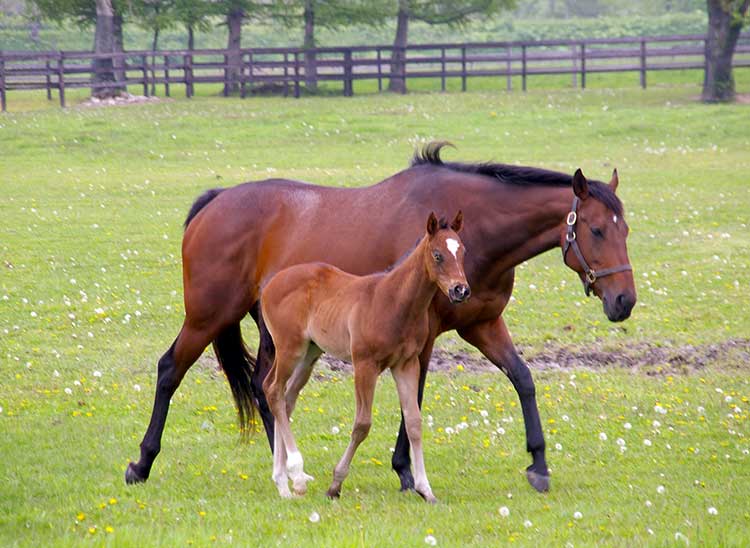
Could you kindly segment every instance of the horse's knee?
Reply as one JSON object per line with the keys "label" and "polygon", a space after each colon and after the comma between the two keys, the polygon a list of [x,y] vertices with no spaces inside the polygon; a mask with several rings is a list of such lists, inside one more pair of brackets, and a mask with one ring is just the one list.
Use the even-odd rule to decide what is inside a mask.
{"label": "horse's knee", "polygon": [[535,385],[529,368],[519,358],[512,366],[509,372],[509,376],[519,396],[535,396]]}

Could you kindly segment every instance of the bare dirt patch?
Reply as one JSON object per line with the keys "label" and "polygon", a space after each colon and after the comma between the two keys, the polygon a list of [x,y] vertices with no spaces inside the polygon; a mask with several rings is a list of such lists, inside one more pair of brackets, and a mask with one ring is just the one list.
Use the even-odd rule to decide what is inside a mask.
{"label": "bare dirt patch", "polygon": [[[643,343],[608,349],[602,343],[580,346],[551,345],[541,351],[519,350],[532,370],[555,370],[625,368],[641,372],[648,375],[691,373],[712,366],[727,370],[747,368],[750,361],[750,339],[735,339],[707,345],[675,345]],[[474,352],[445,350],[438,348],[433,354],[430,366],[431,371],[456,371],[458,364],[468,371],[497,371],[496,367],[482,355]],[[320,361],[334,371],[351,371],[351,366],[347,363],[324,355]]]}
{"label": "bare dirt patch", "polygon": [[162,100],[158,97],[154,96],[134,95],[127,92],[116,97],[101,99],[93,97],[80,104],[85,107],[124,106],[136,104],[158,102]]}

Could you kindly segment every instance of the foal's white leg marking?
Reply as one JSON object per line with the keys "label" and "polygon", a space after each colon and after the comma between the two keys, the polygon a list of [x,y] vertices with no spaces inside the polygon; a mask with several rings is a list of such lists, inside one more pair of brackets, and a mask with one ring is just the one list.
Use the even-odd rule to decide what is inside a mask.
{"label": "foal's white leg marking", "polygon": [[299,451],[288,452],[286,463],[287,472],[293,483],[294,492],[299,495],[304,495],[307,490],[306,484],[312,478],[303,471],[303,457]]}
{"label": "foal's white leg marking", "polygon": [[459,242],[456,240],[451,238],[447,238],[446,241],[446,245],[448,249],[452,254],[455,258],[457,258],[456,254],[460,246]]}
{"label": "foal's white leg marking", "polygon": [[272,477],[281,497],[286,498],[291,497],[291,492],[288,485],[288,478],[285,461],[286,459],[286,451],[284,445],[282,436],[280,434],[278,425],[275,425],[274,430],[273,472]]}

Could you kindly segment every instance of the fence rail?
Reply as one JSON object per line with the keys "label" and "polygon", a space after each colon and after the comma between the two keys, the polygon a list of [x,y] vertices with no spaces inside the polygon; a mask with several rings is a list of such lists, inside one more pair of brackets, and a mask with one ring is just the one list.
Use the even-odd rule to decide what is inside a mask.
{"label": "fence rail", "polygon": [[[163,87],[165,95],[170,96],[173,85],[183,85],[187,97],[193,96],[195,84],[223,84],[225,96],[235,89],[244,98],[250,93],[269,89],[298,98],[308,78],[329,82],[341,82],[344,96],[353,96],[355,81],[377,80],[378,90],[383,90],[383,82],[392,78],[407,81],[422,78],[440,79],[440,90],[445,91],[448,78],[459,78],[464,92],[469,78],[490,77],[505,79],[507,89],[512,89],[514,77],[520,77],[522,90],[526,90],[530,76],[571,74],[573,86],[585,88],[587,75],[620,72],[638,72],[642,88],[646,88],[648,71],[704,69],[706,61],[706,40],[704,35],[678,35],[673,36],[578,40],[551,40],[528,42],[449,43],[411,45],[400,50],[388,45],[321,48],[308,51],[300,48],[244,48],[238,53],[220,49],[137,51],[109,54],[73,51],[35,52],[0,51],[0,103],[4,112],[7,106],[7,92],[13,90],[46,90],[48,100],[57,90],[60,104],[65,107],[65,89],[109,87],[113,85],[139,87],[146,96],[154,94],[158,84]],[[734,58],[734,67],[750,67],[750,36],[742,36],[737,46]],[[102,68],[100,60],[105,60],[113,66],[104,73],[113,76],[114,81],[101,81]],[[306,74],[307,55],[312,55],[315,74]],[[394,53],[405,60],[403,64],[392,64],[391,58]]]}

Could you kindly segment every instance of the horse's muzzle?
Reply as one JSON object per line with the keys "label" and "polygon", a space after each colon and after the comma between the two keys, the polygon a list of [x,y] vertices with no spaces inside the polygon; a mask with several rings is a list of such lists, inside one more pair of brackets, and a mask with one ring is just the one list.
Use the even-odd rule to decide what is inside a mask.
{"label": "horse's muzzle", "polygon": [[457,284],[449,289],[449,299],[453,304],[457,304],[466,301],[470,297],[471,293],[470,287],[465,284]]}
{"label": "horse's muzzle", "polygon": [[636,301],[635,295],[628,292],[619,294],[614,300],[604,299],[603,302],[605,313],[610,321],[615,322],[620,322],[625,320],[630,317],[631,313]]}

